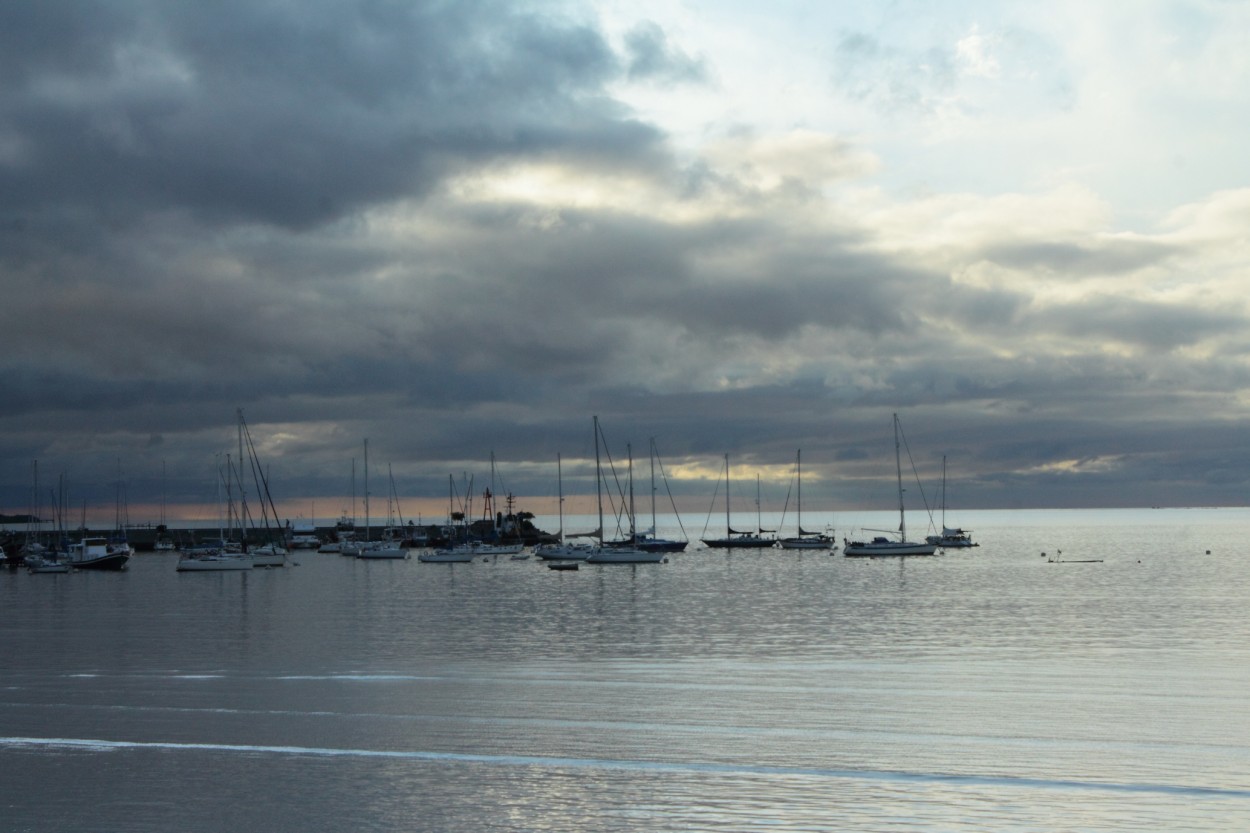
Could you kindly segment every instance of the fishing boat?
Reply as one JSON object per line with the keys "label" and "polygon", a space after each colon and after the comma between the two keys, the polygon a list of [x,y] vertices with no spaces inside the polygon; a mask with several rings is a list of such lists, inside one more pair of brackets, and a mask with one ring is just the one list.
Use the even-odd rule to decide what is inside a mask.
{"label": "fishing boat", "polygon": [[797,513],[797,535],[780,539],[777,543],[780,548],[791,550],[828,550],[834,545],[834,538],[830,534],[807,531],[803,529],[801,513],[802,504],[801,479],[801,449],[796,455]]}
{"label": "fishing boat", "polygon": [[92,537],[69,544],[66,562],[77,569],[108,570],[123,570],[134,552],[127,542],[112,542],[102,537]]}
{"label": "fishing boat", "polygon": [[[734,530],[731,525],[730,516],[730,475],[729,454],[724,456],[725,464],[725,479],[726,489],[725,512],[727,535],[721,538],[704,538],[700,540],[708,547],[719,549],[750,548],[770,548],[775,543],[775,539],[763,536],[758,523],[756,532],[745,532]],[[757,515],[759,510],[758,491],[758,479],[757,482]]]}
{"label": "fishing boat", "polygon": [[942,466],[941,507],[942,533],[938,535],[931,535],[926,537],[926,541],[941,548],[964,548],[980,546],[971,539],[971,531],[960,528],[946,527],[946,458],[944,454]]}
{"label": "fishing boat", "polygon": [[[932,556],[936,550],[936,545],[927,542],[921,543],[908,541],[906,535],[906,523],[901,472],[901,455],[899,417],[895,413],[893,417],[896,457],[896,471],[899,513],[898,540],[877,536],[868,542],[844,540],[843,551],[845,557],[913,556]],[[885,530],[877,530],[884,532],[893,532]]]}

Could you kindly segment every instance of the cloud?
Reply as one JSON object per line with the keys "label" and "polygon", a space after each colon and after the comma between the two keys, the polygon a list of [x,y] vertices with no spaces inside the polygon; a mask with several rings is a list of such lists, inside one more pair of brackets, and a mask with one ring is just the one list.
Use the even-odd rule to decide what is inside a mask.
{"label": "cloud", "polygon": [[426,192],[463,166],[550,151],[600,153],[609,146],[617,157],[645,151],[649,137],[602,96],[601,86],[623,70],[602,36],[585,26],[491,2],[452,4],[306,4],[296,19],[286,15],[283,4],[261,2],[208,7],[146,4],[86,7],[83,19],[69,20],[53,9],[44,20],[28,9],[13,26],[61,34],[50,54],[11,67],[5,100],[11,163],[0,169],[4,214],[23,218],[84,206],[119,219],[150,211],[185,211],[219,223],[258,222],[300,229],[338,219],[364,206]]}
{"label": "cloud", "polygon": [[624,36],[628,59],[627,76],[632,80],[674,83],[701,83],[707,81],[707,71],[703,61],[689,56],[671,43],[663,29],[652,21],[640,22]]}
{"label": "cloud", "polygon": [[[1027,129],[1069,117],[1062,88],[1081,65],[1065,50],[1056,72],[1029,76],[1059,48],[1044,28],[993,16],[892,30],[838,18],[834,50],[817,53],[846,70],[831,92],[827,76],[797,79],[761,119],[714,83],[738,53],[715,51],[732,40],[667,27],[662,18],[625,22],[609,38],[592,11],[575,5],[378,3],[241,3],[200,8],[137,1],[80,6],[9,4],[0,17],[0,279],[8,302],[1,309],[0,463],[16,474],[7,503],[23,502],[30,459],[38,458],[102,493],[119,463],[152,473],[165,461],[183,494],[214,478],[214,454],[232,445],[234,408],[242,406],[274,466],[295,490],[341,494],[362,437],[411,490],[442,495],[446,478],[496,453],[518,473],[514,489],[551,493],[556,452],[570,457],[570,489],[584,483],[590,414],[601,414],[621,441],[659,435],[675,468],[704,473],[726,450],[763,471],[783,470],[800,444],[814,482],[859,483],[889,475],[889,413],[901,410],[920,448],[960,456],[969,500],[1062,500],[1077,477],[1141,497],[1152,474],[1200,495],[1233,494],[1218,444],[1233,442],[1247,386],[1245,190],[1228,187],[1174,204],[1156,220],[1125,223],[1125,207],[1071,167],[964,188],[943,182],[927,153],[978,120],[1014,168],[1035,157],[1002,126],[1028,110]],[[713,114],[694,131],[626,104],[669,91]],[[856,130],[832,128],[820,108],[882,118]],[[985,143],[954,147],[949,158],[985,162]],[[923,159],[925,182],[898,184],[912,159]],[[779,53],[776,78],[792,71]]]}

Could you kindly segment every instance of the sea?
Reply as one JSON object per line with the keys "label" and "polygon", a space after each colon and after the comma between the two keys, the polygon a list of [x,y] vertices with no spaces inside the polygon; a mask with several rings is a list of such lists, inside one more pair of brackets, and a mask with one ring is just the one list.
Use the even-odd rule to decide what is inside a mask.
{"label": "sea", "polygon": [[[1245,831],[1250,822],[1250,509],[1209,509],[966,511],[947,521],[970,529],[979,546],[929,557],[853,559],[836,552],[706,550],[697,541],[662,564],[591,566],[556,572],[537,559],[496,558],[467,564],[367,561],[298,550],[290,567],[226,573],[176,573],[176,555],[139,553],[125,572],[33,575],[21,570],[0,571],[0,831],[464,831]],[[803,526],[849,535],[844,516],[809,514]],[[660,535],[680,535],[675,517],[660,517]],[[886,529],[898,520],[885,514],[861,520]],[[683,519],[684,533],[697,539],[704,525]]]}

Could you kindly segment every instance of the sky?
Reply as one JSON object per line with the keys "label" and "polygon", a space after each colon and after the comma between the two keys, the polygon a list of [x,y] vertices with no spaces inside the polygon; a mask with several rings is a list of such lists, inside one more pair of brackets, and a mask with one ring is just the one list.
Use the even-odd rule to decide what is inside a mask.
{"label": "sky", "polygon": [[801,448],[804,501],[818,509],[894,506],[894,412],[904,425],[904,458],[932,499],[946,458],[949,500],[963,507],[1245,506],[1250,490],[1250,153],[1250,4],[1209,0],[1003,2],[461,1],[224,0],[195,4],[137,0],[62,3],[16,0],[0,7],[0,513],[22,512],[64,482],[68,502],[111,517],[119,493],[133,506],[212,502],[224,455],[236,453],[239,408],[280,502],[336,517],[345,494],[363,494],[363,440],[369,439],[370,493],[445,504],[452,482],[478,490],[495,475],[519,499],[594,491],[592,416],[600,417],[609,453],[646,476],[652,438],[672,488],[690,508],[710,506],[729,454],[735,487],[775,508],[788,494]]}

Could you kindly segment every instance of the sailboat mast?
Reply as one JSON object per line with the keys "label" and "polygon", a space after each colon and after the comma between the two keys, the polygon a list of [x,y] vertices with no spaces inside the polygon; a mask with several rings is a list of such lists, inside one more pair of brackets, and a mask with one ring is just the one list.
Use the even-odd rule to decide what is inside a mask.
{"label": "sailboat mast", "polygon": [[636,543],[635,506],[634,503],[634,485],[632,473],[632,444],[627,444],[629,495],[630,533],[630,541],[631,545]]}
{"label": "sailboat mast", "polygon": [[726,500],[726,523],[727,535],[732,535],[732,530],[730,524],[730,497],[729,456],[726,452],[725,457]]}
{"label": "sailboat mast", "polygon": [[364,496],[365,518],[365,540],[367,543],[370,539],[370,514],[368,462],[368,439],[364,438]]}
{"label": "sailboat mast", "polygon": [[901,540],[906,541],[905,516],[903,498],[903,490],[901,476],[901,453],[899,435],[899,422],[896,412],[893,416],[894,424],[896,455],[896,469],[898,489],[900,520],[899,528]]}
{"label": "sailboat mast", "polygon": [[796,469],[797,491],[797,513],[798,533],[801,537],[803,534],[803,529],[801,523],[801,450],[796,451]]}
{"label": "sailboat mast", "polygon": [[603,521],[601,475],[600,472],[601,467],[599,441],[599,431],[597,415],[594,415],[593,420],[595,439],[596,471],[596,488],[598,511],[598,535],[601,548],[603,545]]}
{"label": "sailboat mast", "polygon": [[560,543],[564,543],[563,528],[563,507],[564,499],[562,487],[562,464],[560,455],[558,452],[557,457],[558,487],[558,502],[559,524],[559,531],[558,535]]}
{"label": "sailboat mast", "polygon": [[490,461],[491,459],[491,481],[490,490],[486,502],[486,510],[491,513],[491,521],[493,536],[498,539],[498,525],[496,520],[498,516],[492,501],[496,491],[496,478],[495,455],[491,450]]}
{"label": "sailboat mast", "polygon": [[651,494],[652,521],[651,535],[658,536],[656,510],[656,489],[654,477],[656,452],[654,438],[653,436],[649,441],[650,449],[650,472]]}
{"label": "sailboat mast", "polygon": [[757,495],[756,499],[757,509],[757,534],[763,534],[762,521],[761,485],[761,476],[757,471]]}
{"label": "sailboat mast", "polygon": [[237,459],[239,492],[239,532],[240,540],[246,550],[246,534],[244,526],[244,513],[246,512],[245,489],[243,474],[243,416],[242,411],[240,407],[237,411],[238,457]]}

